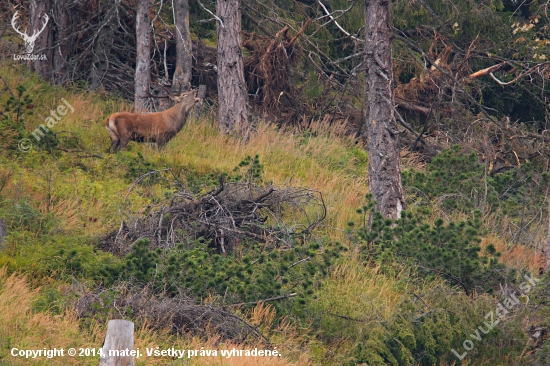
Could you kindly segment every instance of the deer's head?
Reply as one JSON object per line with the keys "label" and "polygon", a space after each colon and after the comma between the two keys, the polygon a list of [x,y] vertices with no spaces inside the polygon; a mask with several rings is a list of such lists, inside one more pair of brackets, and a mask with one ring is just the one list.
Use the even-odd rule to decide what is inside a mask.
{"label": "deer's head", "polygon": [[[203,102],[197,96],[198,90],[191,90],[187,92],[181,92],[181,83],[177,82],[179,85],[179,90],[174,93],[170,92],[164,85],[160,85],[166,92],[166,94],[160,95],[154,95],[149,92],[145,90],[146,95],[142,97],[151,98],[168,98],[176,104],[182,103],[183,108],[187,111],[191,109],[196,102]],[[191,89],[191,85],[192,84],[188,83],[188,89]]]}

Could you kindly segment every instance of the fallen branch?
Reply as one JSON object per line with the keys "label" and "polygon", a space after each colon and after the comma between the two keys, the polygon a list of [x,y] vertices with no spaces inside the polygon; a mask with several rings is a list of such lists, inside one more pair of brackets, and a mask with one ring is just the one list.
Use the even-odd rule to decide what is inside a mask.
{"label": "fallen branch", "polygon": [[294,297],[298,294],[295,293],[291,293],[289,294],[276,297],[260,300],[255,301],[251,302],[238,303],[236,304],[227,305],[227,307],[235,307],[247,305],[257,305],[257,304],[271,301],[275,301]]}
{"label": "fallen branch", "polygon": [[59,147],[58,147],[55,149],[68,153],[76,153],[83,154],[90,157],[94,157],[103,159],[104,158],[102,155],[90,153],[86,151],[82,150],[74,149],[67,149]]}
{"label": "fallen branch", "polygon": [[503,70],[506,71],[511,70],[513,67],[506,62],[502,62],[502,63],[483,69],[473,73],[468,76],[468,78],[473,79],[493,73],[499,71]]}

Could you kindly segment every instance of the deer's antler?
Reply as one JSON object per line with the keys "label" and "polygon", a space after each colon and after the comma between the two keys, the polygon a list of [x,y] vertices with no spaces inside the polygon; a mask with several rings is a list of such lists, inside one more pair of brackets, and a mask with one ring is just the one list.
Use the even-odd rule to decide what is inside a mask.
{"label": "deer's antler", "polygon": [[181,96],[181,82],[180,84],[178,80],[179,88],[179,89],[177,93],[173,93],[168,90],[164,85],[160,84],[160,85],[166,92],[166,94],[162,95],[154,95],[144,88],[144,92],[147,94],[144,96],[140,96],[143,98],[169,98],[171,99],[176,96]]}

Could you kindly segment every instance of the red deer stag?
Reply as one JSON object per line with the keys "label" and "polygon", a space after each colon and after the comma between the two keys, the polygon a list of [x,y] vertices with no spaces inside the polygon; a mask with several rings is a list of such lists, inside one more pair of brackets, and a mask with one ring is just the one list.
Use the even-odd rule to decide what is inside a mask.
{"label": "red deer stag", "polygon": [[130,141],[143,142],[156,142],[158,148],[161,148],[181,130],[185,123],[189,113],[195,104],[201,99],[197,98],[197,91],[193,90],[176,96],[169,95],[161,96],[155,96],[148,94],[149,97],[161,98],[168,97],[175,102],[174,106],[164,111],[160,112],[145,114],[140,114],[124,112],[115,113],[109,116],[105,121],[105,126],[111,140],[110,151],[112,152],[125,148]]}

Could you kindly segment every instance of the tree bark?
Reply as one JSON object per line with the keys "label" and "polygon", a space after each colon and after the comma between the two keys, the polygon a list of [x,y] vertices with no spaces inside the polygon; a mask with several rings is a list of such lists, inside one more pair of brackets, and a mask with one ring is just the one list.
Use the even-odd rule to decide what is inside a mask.
{"label": "tree bark", "polygon": [[192,75],[192,44],[189,26],[189,7],[188,0],[174,0],[174,18],[176,45],[176,70],[173,77],[173,88],[176,89],[180,86],[176,85],[176,84],[180,83],[184,91],[188,90]]}
{"label": "tree bark", "polygon": [[248,137],[249,129],[247,102],[247,92],[244,75],[244,70],[243,57],[242,53],[240,0],[218,0],[216,3],[216,12],[219,19],[217,22],[217,71],[218,75],[217,79],[219,110],[219,119],[220,127],[223,133],[228,133],[232,131],[238,131],[245,139]]}
{"label": "tree bark", "polygon": [[55,26],[54,41],[53,43],[55,46],[53,54],[53,66],[52,81],[54,85],[62,85],[69,81],[67,62],[68,56],[71,52],[72,41],[69,36],[70,21],[68,8],[70,4],[65,0],[58,0],[54,2],[53,9]]}
{"label": "tree bark", "polygon": [[113,12],[108,12],[99,31],[95,42],[90,70],[90,89],[93,91],[97,91],[103,84],[103,79],[109,68],[109,56],[111,55],[112,41],[114,34],[113,24],[115,19]]}
{"label": "tree bark", "polygon": [[367,146],[369,161],[369,187],[377,203],[376,209],[385,217],[395,219],[399,218],[401,212],[405,207],[405,202],[401,180],[400,159],[394,110],[394,100],[391,38],[392,36],[390,6],[390,0],[365,0],[364,4],[365,16],[365,63],[366,69],[365,73],[366,87],[365,96]]}
{"label": "tree bark", "polygon": [[149,0],[137,0],[136,33],[137,54],[135,76],[135,111],[139,113],[145,111],[147,98],[141,98],[140,96],[144,95],[146,90],[149,91],[150,81],[151,81],[150,72],[150,36],[149,15],[150,9]]}
{"label": "tree bark", "polygon": [[[51,29],[52,22],[51,15],[48,23],[44,29],[37,38],[34,43],[33,55],[46,55],[46,59],[39,58],[34,61],[28,61],[27,65],[29,69],[37,72],[42,78],[47,79],[51,78],[53,53],[53,38],[52,40],[53,33]],[[30,7],[30,28],[27,34],[30,35],[41,30],[44,24],[44,15],[50,13],[51,7],[49,0],[31,0]]]}

